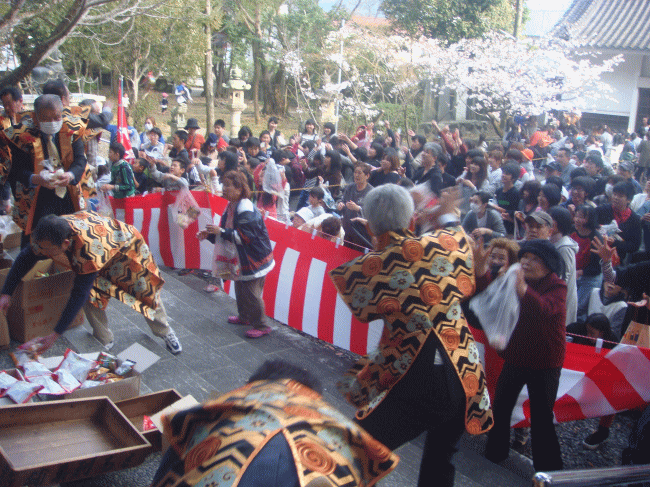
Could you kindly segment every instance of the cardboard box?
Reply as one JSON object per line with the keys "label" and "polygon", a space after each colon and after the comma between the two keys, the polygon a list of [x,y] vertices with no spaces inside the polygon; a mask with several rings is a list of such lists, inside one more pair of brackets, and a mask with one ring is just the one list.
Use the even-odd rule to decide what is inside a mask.
{"label": "cardboard box", "polygon": [[[20,342],[25,342],[33,338],[50,334],[54,329],[68,300],[72,288],[75,275],[72,271],[63,269],[61,265],[47,259],[38,262],[24,277],[12,295],[12,301],[7,314],[7,318],[10,336]],[[10,269],[1,269],[0,274],[0,286],[3,286]],[[81,325],[83,321],[83,312],[80,312],[69,328]],[[37,273],[52,273],[49,277],[36,278]]]}
{"label": "cardboard box", "polygon": [[634,321],[631,321],[621,342],[623,344],[635,345],[639,347],[650,348],[650,325],[645,324]]}
{"label": "cardboard box", "polygon": [[91,477],[108,472],[140,465],[151,451],[151,445],[107,397],[69,401],[57,401],[4,407],[0,416],[0,476],[3,486],[11,487],[48,485]]}
{"label": "cardboard box", "polygon": [[162,445],[162,432],[157,428],[143,432],[143,425],[144,415],[150,417],[161,411],[181,399],[180,393],[173,389],[169,389],[117,402],[116,405],[120,410],[131,422],[134,426],[151,444],[154,452],[161,451]]}
{"label": "cardboard box", "polygon": [[[141,377],[137,370],[132,370],[124,379],[111,383],[84,389],[78,389],[61,397],[64,400],[95,397],[100,396],[106,396],[114,402],[117,402],[139,396],[140,391]],[[39,360],[39,361],[52,370],[56,368],[63,359],[62,355]],[[81,354],[81,356],[92,360],[97,360],[98,353],[91,353],[87,354]]]}

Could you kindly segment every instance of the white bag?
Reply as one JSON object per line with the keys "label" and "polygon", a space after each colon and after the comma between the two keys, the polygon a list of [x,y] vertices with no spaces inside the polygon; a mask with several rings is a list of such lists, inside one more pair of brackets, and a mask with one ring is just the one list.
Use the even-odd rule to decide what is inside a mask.
{"label": "white bag", "polygon": [[280,170],[273,159],[269,159],[266,164],[263,177],[263,191],[276,196],[284,196],[284,190]]}
{"label": "white bag", "polygon": [[238,252],[236,246],[233,242],[225,240],[218,236],[217,235],[213,254],[212,277],[218,277],[224,280],[237,280],[241,271]]}
{"label": "white bag", "polygon": [[489,343],[496,351],[505,351],[519,318],[520,312],[520,301],[516,293],[517,271],[522,267],[518,263],[511,266],[503,275],[498,277],[482,292],[471,299],[469,306],[478,318],[485,333]]}

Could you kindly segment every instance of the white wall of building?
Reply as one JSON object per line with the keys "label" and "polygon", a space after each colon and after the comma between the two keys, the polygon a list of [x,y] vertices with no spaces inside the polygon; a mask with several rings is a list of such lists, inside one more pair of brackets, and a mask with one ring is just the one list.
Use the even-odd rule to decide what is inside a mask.
{"label": "white wall of building", "polygon": [[[633,130],[638,100],[638,87],[644,87],[650,87],[650,78],[641,78],[643,54],[637,53],[625,53],[623,62],[616,66],[613,71],[602,75],[601,80],[612,87],[614,91],[608,94],[610,99],[603,97],[587,97],[584,104],[581,108],[583,112],[587,112],[630,117],[628,130]],[[611,52],[598,55],[593,61],[597,63],[616,54]]]}

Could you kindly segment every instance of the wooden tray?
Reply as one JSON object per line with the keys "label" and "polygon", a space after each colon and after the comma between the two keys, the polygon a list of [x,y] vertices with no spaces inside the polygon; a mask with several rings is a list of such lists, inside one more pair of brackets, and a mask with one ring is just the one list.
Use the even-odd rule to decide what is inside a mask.
{"label": "wooden tray", "polygon": [[144,415],[151,416],[161,411],[183,397],[175,389],[169,389],[117,402],[115,404],[120,410],[131,422],[135,427],[151,444],[154,451],[160,451],[162,447],[162,432],[157,429],[142,432]]}
{"label": "wooden tray", "polygon": [[56,401],[3,407],[0,417],[0,477],[4,486],[9,487],[48,485],[90,477],[107,472],[136,466],[142,463],[151,450],[151,445],[107,397]]}

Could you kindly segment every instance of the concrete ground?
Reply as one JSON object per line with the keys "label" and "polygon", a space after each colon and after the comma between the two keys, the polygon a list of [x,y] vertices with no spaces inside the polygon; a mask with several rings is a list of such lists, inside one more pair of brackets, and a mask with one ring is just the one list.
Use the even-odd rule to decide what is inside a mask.
{"label": "concrete ground", "polygon": [[[183,352],[177,356],[171,355],[166,349],[162,340],[153,336],[142,316],[119,302],[112,300],[107,311],[110,325],[115,335],[115,345],[112,353],[117,354],[136,342],[160,356],[160,360],[142,374],[141,394],[173,388],[183,395],[190,394],[200,401],[216,396],[243,385],[251,373],[267,359],[286,359],[315,373],[323,382],[325,399],[351,417],[355,410],[346,403],[334,386],[341,374],[357,359],[354,354],[303,334],[277,322],[272,323],[274,331],[263,338],[252,340],[244,337],[245,327],[227,323],[227,317],[236,313],[236,305],[233,299],[223,293],[208,294],[202,290],[207,282],[195,275],[179,276],[177,271],[162,268],[166,283],[163,290],[163,299],[173,327],[183,346]],[[529,485],[533,470],[529,460],[513,452],[508,460],[499,467],[481,457],[486,436],[472,437],[466,434],[459,443],[459,452],[453,459],[457,469],[455,486],[523,487]],[[60,487],[144,487],[149,485],[160,459],[160,454],[152,454],[142,466],[64,485]],[[423,436],[397,450],[401,460],[396,470],[378,484],[382,487],[410,487],[416,485],[423,444]],[[80,353],[99,352],[102,348],[89,332],[89,326],[85,326],[68,331],[45,356],[61,355],[69,347]],[[13,367],[7,351],[0,351],[0,370]]]}

